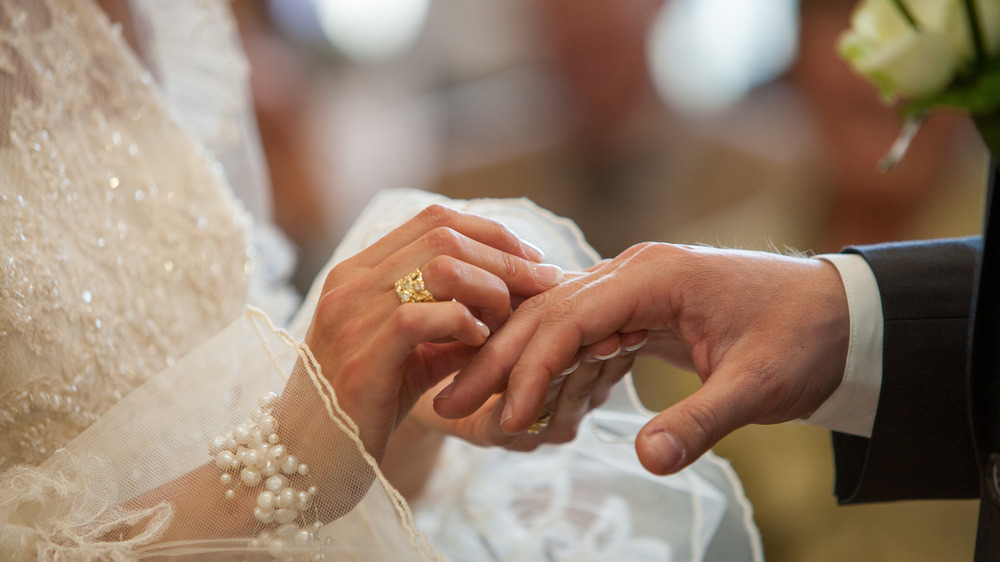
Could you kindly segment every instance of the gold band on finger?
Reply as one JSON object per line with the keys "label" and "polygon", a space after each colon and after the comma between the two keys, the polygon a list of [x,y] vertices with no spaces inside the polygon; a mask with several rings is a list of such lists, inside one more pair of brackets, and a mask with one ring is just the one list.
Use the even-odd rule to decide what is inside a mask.
{"label": "gold band on finger", "polygon": [[395,291],[402,304],[411,303],[436,302],[434,296],[426,289],[421,271],[418,267],[414,271],[395,282]]}
{"label": "gold band on finger", "polygon": [[532,434],[539,434],[542,429],[546,428],[551,420],[554,413],[550,412],[545,414],[539,418],[527,429],[527,433]]}

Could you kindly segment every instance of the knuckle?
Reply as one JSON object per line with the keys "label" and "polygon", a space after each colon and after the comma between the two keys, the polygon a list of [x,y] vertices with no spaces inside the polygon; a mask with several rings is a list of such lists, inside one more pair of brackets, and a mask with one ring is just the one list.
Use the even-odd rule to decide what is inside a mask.
{"label": "knuckle", "polygon": [[424,273],[425,281],[431,279],[436,284],[446,287],[450,287],[457,283],[461,282],[466,276],[466,270],[463,262],[450,256],[444,255],[440,255],[430,259],[422,269]]}
{"label": "knuckle", "polygon": [[647,241],[638,243],[629,248],[627,252],[636,254],[645,253],[654,253],[659,251],[668,247],[669,246],[659,242],[653,242]]}
{"label": "knuckle", "polygon": [[692,401],[681,410],[681,414],[686,427],[694,431],[697,439],[697,446],[701,447],[705,447],[709,446],[717,441],[719,437],[720,425],[718,416],[715,411],[709,404],[699,401]]}
{"label": "knuckle", "polygon": [[503,239],[508,243],[512,245],[516,245],[520,244],[521,238],[504,224],[491,219],[488,219],[491,224],[493,224],[498,236]]}
{"label": "knuckle", "polygon": [[519,305],[518,310],[525,314],[529,314],[533,316],[543,316],[553,305],[551,296],[548,292],[544,292],[527,299]]}
{"label": "knuckle", "polygon": [[595,380],[588,382],[584,387],[579,389],[572,393],[569,397],[574,403],[588,403],[597,386],[598,381],[595,378]]}
{"label": "knuckle", "polygon": [[446,224],[450,221],[455,214],[455,211],[445,206],[438,204],[433,204],[423,209],[418,215],[417,219],[431,226],[438,226]]}
{"label": "knuckle", "polygon": [[320,326],[326,326],[328,323],[335,322],[340,318],[343,310],[350,301],[347,297],[351,294],[350,287],[343,285],[337,285],[324,292],[318,300],[314,314],[314,322],[320,323]]}
{"label": "knuckle", "polygon": [[510,254],[502,253],[498,265],[500,274],[502,275],[504,279],[517,279],[522,273],[526,273],[526,269],[522,260],[519,258]]}
{"label": "knuckle", "polygon": [[567,297],[556,302],[551,305],[549,314],[552,319],[559,322],[574,321],[578,318],[581,307],[583,303],[582,298],[582,293],[578,291]]}
{"label": "knuckle", "polygon": [[463,238],[458,232],[451,228],[444,226],[434,228],[423,237],[427,246],[434,254],[452,254],[460,252],[463,248],[464,242]]}
{"label": "knuckle", "polygon": [[414,304],[409,304],[401,305],[395,309],[391,317],[392,328],[395,333],[410,333],[417,329],[421,326],[423,319],[423,315],[421,311],[421,306],[428,306],[425,304]]}

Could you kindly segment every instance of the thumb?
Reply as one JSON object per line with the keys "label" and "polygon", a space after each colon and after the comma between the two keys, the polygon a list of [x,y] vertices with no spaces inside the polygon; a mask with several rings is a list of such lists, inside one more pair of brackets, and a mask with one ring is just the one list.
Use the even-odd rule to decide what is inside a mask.
{"label": "thumb", "polygon": [[752,410],[747,396],[742,396],[725,385],[714,385],[707,383],[696,392],[655,416],[642,428],[636,438],[635,446],[641,464],[652,473],[660,475],[675,473],[692,463],[709,450],[721,439],[733,431],[749,423],[749,414]]}

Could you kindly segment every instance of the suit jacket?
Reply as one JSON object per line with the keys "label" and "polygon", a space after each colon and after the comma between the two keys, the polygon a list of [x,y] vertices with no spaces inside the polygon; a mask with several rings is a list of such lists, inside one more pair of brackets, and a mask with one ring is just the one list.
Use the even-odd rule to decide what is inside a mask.
{"label": "suit jacket", "polygon": [[[883,378],[871,439],[835,433],[833,437],[836,468],[836,493],[841,503],[867,502],[912,499],[980,498],[980,518],[976,550],[976,560],[1000,560],[1000,493],[994,492],[994,484],[1000,485],[1000,377],[994,355],[1000,354],[1000,322],[988,323],[982,305],[1000,297],[1000,209],[991,212],[995,220],[986,222],[985,237],[880,244],[847,249],[863,256],[872,268],[879,287],[884,315]],[[991,183],[997,181],[995,167]]]}

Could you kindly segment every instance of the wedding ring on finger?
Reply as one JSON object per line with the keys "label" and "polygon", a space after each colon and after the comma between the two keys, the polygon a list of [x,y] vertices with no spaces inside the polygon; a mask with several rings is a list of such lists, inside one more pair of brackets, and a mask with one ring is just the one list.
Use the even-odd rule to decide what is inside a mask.
{"label": "wedding ring on finger", "polygon": [[540,431],[546,428],[551,420],[554,413],[550,412],[545,414],[536,420],[527,430],[528,434],[536,435],[540,433]]}
{"label": "wedding ring on finger", "polygon": [[396,293],[402,304],[411,303],[436,302],[434,296],[427,290],[423,279],[421,270],[418,268],[412,272],[396,281],[394,286]]}

